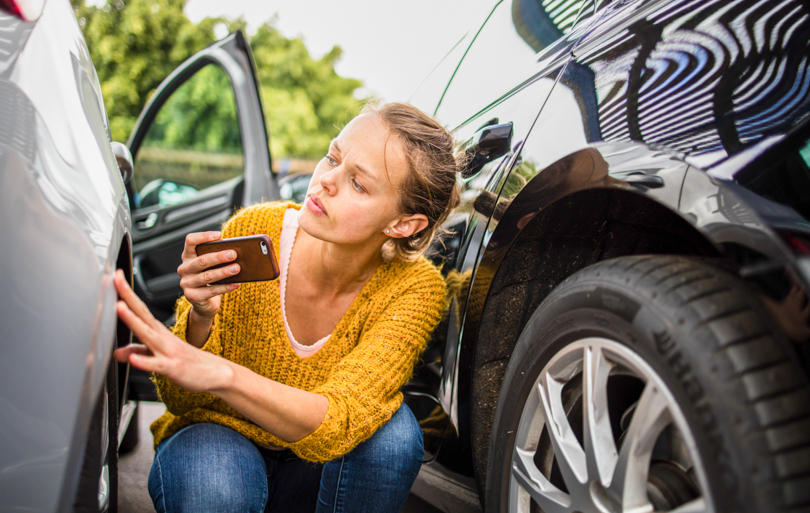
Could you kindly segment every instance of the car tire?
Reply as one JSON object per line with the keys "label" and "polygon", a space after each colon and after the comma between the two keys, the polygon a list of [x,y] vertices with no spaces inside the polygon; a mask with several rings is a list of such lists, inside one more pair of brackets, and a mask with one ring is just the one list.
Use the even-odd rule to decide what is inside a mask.
{"label": "car tire", "polygon": [[511,356],[499,396],[490,443],[485,494],[487,512],[558,512],[611,511],[640,511],[789,512],[808,507],[810,500],[810,388],[795,355],[765,312],[756,294],[741,280],[704,262],[673,256],[640,256],[605,261],[577,272],[556,288],[536,310],[522,333]]}
{"label": "car tire", "polygon": [[118,422],[117,365],[112,360],[108,365],[107,375],[103,388],[96,401],[86,443],[78,488],[73,509],[74,513],[113,513],[117,512],[118,482]]}

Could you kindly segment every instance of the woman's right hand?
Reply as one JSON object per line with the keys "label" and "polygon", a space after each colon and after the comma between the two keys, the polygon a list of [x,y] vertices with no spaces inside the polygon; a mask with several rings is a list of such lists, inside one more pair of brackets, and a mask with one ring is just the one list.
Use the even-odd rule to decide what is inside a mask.
{"label": "woman's right hand", "polygon": [[239,273],[239,263],[216,269],[209,269],[219,264],[231,261],[236,259],[236,254],[234,250],[228,250],[197,256],[196,248],[199,244],[219,240],[222,232],[206,232],[192,233],[186,236],[182,258],[182,262],[177,271],[181,278],[180,285],[187,300],[191,303],[194,313],[208,321],[212,321],[220,306],[220,298],[221,294],[235,290],[241,284],[210,285],[212,283]]}

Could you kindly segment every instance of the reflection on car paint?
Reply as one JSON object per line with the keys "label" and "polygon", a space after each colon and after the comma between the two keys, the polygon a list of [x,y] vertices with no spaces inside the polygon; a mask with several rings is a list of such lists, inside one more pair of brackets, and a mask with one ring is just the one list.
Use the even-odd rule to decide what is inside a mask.
{"label": "reflection on car paint", "polygon": [[[585,38],[575,50],[578,64],[591,69],[595,75],[594,87],[598,101],[599,124],[605,140],[629,139],[663,145],[680,152],[705,169],[770,134],[788,130],[805,116],[810,106],[810,78],[808,57],[798,54],[807,44],[808,35],[805,27],[810,21],[804,5],[796,0],[759,2],[751,0],[724,5],[717,0],[703,3],[696,10],[691,2],[681,0],[676,2],[649,2],[639,18],[623,21],[627,14],[619,8],[616,25],[607,23]],[[765,38],[764,25],[773,22],[770,35]],[[601,39],[606,33],[616,33],[609,41]]]}
{"label": "reflection on car paint", "polygon": [[5,35],[0,41],[0,77],[8,79],[7,72],[12,64],[15,62],[19,52],[23,49],[34,26],[34,23],[21,21],[20,19],[0,12],[0,33]]}
{"label": "reflection on car paint", "polygon": [[[10,79],[23,89],[42,118],[63,160],[72,166],[86,169],[91,179],[91,188],[84,193],[98,195],[100,204],[108,204],[103,200],[120,192],[111,190],[110,183],[114,184],[119,173],[116,162],[109,145],[100,152],[98,145],[88,146],[86,141],[97,141],[106,136],[95,133],[102,128],[78,121],[74,127],[66,120],[85,120],[85,108],[94,102],[104,113],[99,84],[89,60],[89,54],[71,7],[68,2],[58,2],[46,10],[38,21],[18,59]],[[40,85],[54,81],[63,84],[74,84],[74,87],[46,88]],[[55,59],[67,52],[73,59]],[[110,219],[114,218],[115,210],[106,212]],[[75,74],[85,74],[87,79]]]}

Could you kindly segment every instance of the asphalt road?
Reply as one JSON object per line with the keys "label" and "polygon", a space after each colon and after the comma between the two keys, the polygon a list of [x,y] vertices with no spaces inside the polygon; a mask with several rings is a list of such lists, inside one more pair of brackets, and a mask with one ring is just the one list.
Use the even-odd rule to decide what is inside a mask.
{"label": "asphalt road", "polygon": [[[119,466],[119,513],[151,513],[155,511],[147,490],[147,479],[154,455],[152,444],[152,437],[148,428],[151,423],[164,412],[164,407],[162,403],[148,402],[141,402],[139,427],[140,435],[140,443],[134,451],[120,457]],[[401,513],[441,513],[438,509],[434,508],[417,497],[411,495]]]}

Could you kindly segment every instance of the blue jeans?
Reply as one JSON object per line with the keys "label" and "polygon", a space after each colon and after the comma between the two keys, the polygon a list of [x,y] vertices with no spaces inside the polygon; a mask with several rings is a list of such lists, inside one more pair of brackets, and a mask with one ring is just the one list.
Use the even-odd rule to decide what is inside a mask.
{"label": "blue jeans", "polygon": [[305,462],[288,451],[272,451],[258,447],[236,431],[216,424],[194,424],[175,433],[158,446],[148,482],[149,492],[158,513],[179,512],[205,513],[246,512],[387,513],[400,511],[408,497],[410,489],[420,469],[423,452],[423,434],[411,410],[404,403],[390,420],[370,438],[342,457],[321,465]]}

